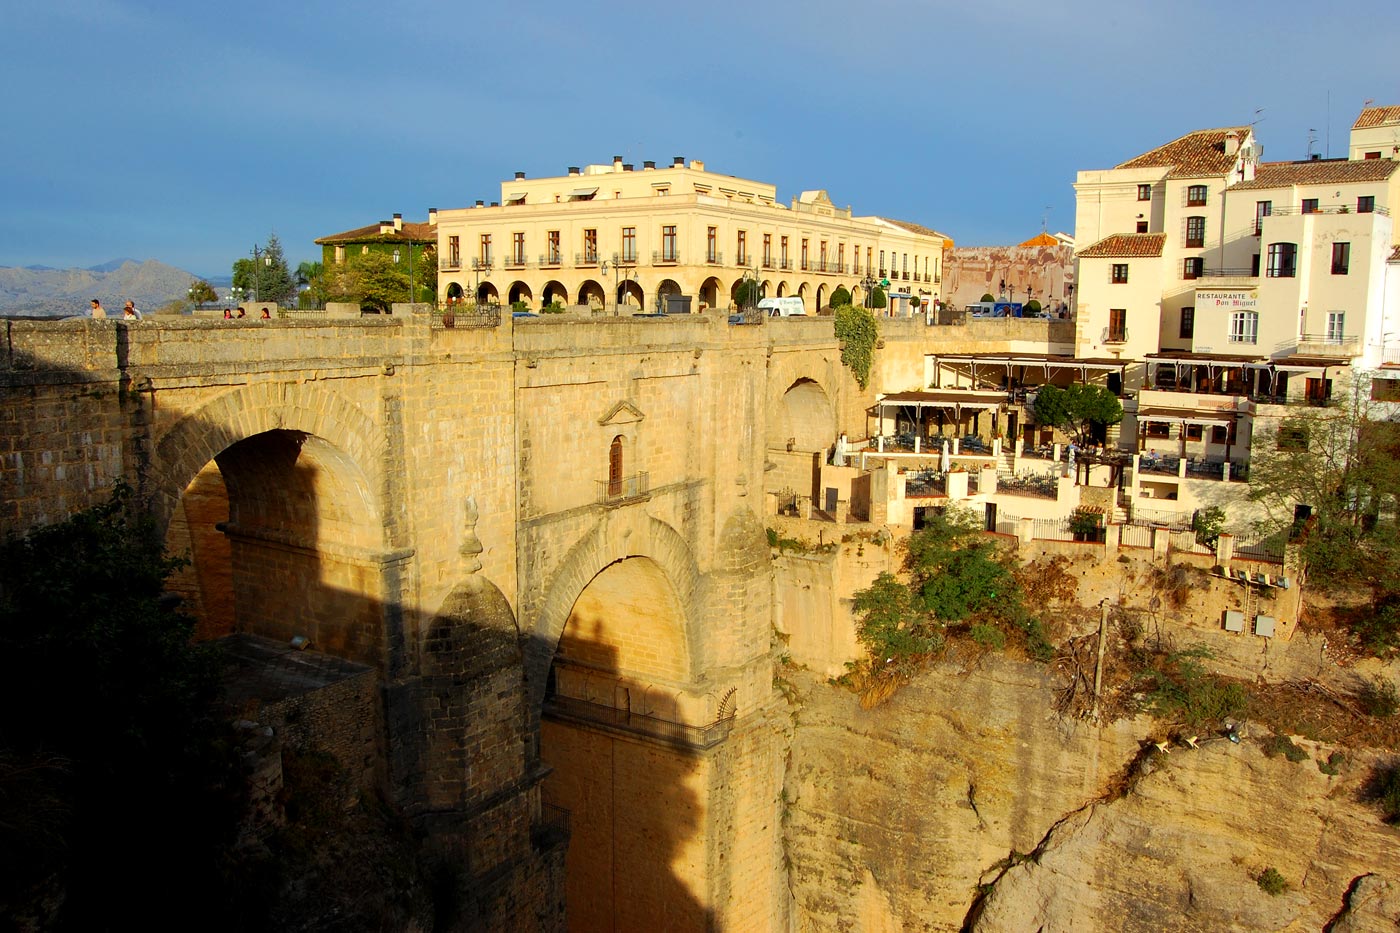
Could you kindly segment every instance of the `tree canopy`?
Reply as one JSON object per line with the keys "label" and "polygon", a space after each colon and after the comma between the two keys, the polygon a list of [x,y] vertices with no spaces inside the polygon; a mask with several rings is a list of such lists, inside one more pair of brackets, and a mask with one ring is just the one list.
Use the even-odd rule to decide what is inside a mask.
{"label": "tree canopy", "polygon": [[1104,387],[1079,383],[1075,383],[1063,389],[1053,386],[1044,386],[1038,390],[1033,409],[1036,424],[1059,428],[1074,435],[1075,440],[1082,445],[1088,443],[1095,425],[1105,426],[1118,423],[1123,419],[1122,405],[1115,395]]}
{"label": "tree canopy", "polygon": [[192,285],[189,294],[189,298],[197,305],[201,305],[207,303],[218,302],[218,297],[217,293],[210,283],[204,280],[199,280]]}
{"label": "tree canopy", "polygon": [[333,300],[353,301],[386,313],[393,303],[408,300],[410,291],[406,264],[394,263],[392,257],[382,252],[372,251],[367,253],[347,256],[345,262],[334,267],[328,277],[327,296]]}
{"label": "tree canopy", "polygon": [[274,232],[269,235],[266,247],[259,249],[256,262],[252,256],[235,260],[232,269],[232,285],[243,290],[247,295],[254,295],[256,300],[281,303],[295,295],[295,282],[286,262],[279,240]]}
{"label": "tree canopy", "polygon": [[734,293],[734,300],[741,309],[755,306],[761,297],[761,284],[755,280],[748,277],[739,282]]}
{"label": "tree canopy", "polygon": [[829,307],[834,308],[851,305],[852,301],[851,293],[844,286],[838,285],[833,291],[829,300]]}
{"label": "tree canopy", "polygon": [[878,328],[875,318],[868,309],[848,304],[834,309],[834,334],[841,344],[841,360],[851,371],[862,389],[868,384],[873,361],[874,348],[878,340]]}
{"label": "tree canopy", "polygon": [[869,296],[868,308],[877,309],[882,309],[886,307],[888,302],[884,289],[880,286],[876,285],[872,290]]}

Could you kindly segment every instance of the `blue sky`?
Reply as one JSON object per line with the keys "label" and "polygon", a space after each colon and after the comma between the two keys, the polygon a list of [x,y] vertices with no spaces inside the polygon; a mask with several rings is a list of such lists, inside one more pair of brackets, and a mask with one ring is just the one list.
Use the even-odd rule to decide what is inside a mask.
{"label": "blue sky", "polygon": [[933,226],[963,245],[1010,244],[1038,233],[1047,209],[1049,229],[1072,231],[1074,172],[1110,166],[1192,129],[1252,122],[1259,109],[1266,159],[1305,158],[1310,128],[1338,156],[1364,99],[1400,105],[1400,3],[1356,0],[1340,14],[1317,2],[1157,3],[1140,0],[1062,4],[999,0],[966,3],[824,0],[702,3],[400,2],[173,3],[150,0],[47,0],[9,6],[0,19],[0,265],[88,266],[119,257],[156,258],[202,275],[220,275],[275,230],[292,262],[319,257],[313,238],[404,213],[406,219],[499,196],[498,182],[519,169],[537,177],[589,162],[700,159],[713,171],[773,182],[784,202],[804,188],[826,188],[838,205]]}

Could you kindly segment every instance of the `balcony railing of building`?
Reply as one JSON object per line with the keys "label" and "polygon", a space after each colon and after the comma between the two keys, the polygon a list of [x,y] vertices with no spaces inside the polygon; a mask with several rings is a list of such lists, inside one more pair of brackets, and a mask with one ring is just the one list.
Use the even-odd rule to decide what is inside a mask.
{"label": "balcony railing of building", "polygon": [[538,266],[541,268],[557,268],[563,265],[562,254],[546,254],[538,257]]}
{"label": "balcony railing of building", "polygon": [[712,253],[707,254],[706,260],[706,264],[715,265],[723,265],[723,251],[717,251]]}
{"label": "balcony railing of building", "polygon": [[1331,214],[1374,213],[1389,217],[1390,211],[1387,207],[1378,205],[1367,211],[1358,211],[1355,205],[1327,205],[1309,209],[1299,207],[1274,207],[1269,216],[1292,216],[1312,214]]}
{"label": "balcony railing of building", "polygon": [[545,698],[544,711],[547,715],[610,728],[661,740],[676,745],[699,749],[710,748],[722,741],[730,734],[733,717],[721,718],[705,726],[696,726],[638,713],[577,698],[555,694]]}
{"label": "balcony railing of building", "polygon": [[779,261],[778,269],[785,271],[790,271],[792,267],[791,260],[785,258]]}
{"label": "balcony railing of building", "polygon": [[507,269],[523,269],[528,267],[528,261],[526,257],[522,256],[514,256],[506,259],[502,266]]}
{"label": "balcony railing of building", "polygon": [[471,263],[471,267],[473,271],[482,272],[488,272],[492,271],[494,262],[491,258],[485,259],[473,259]]}
{"label": "balcony railing of building", "polygon": [[1258,278],[1259,274],[1249,267],[1204,267],[1195,278]]}
{"label": "balcony railing of building", "polygon": [[432,312],[431,329],[465,329],[488,328],[498,326],[501,320],[501,306],[497,304],[459,303],[444,303]]}
{"label": "balcony railing of building", "polygon": [[575,253],[575,267],[590,267],[598,265],[599,261],[599,255],[595,252]]}
{"label": "balcony railing of building", "polygon": [[1102,331],[1101,342],[1107,344],[1122,344],[1127,342],[1128,338],[1128,330],[1126,327],[1119,329],[1109,327],[1105,327]]}
{"label": "balcony railing of building", "polygon": [[460,270],[462,264],[460,257],[444,257],[439,260],[439,271],[455,271]]}
{"label": "balcony railing of building", "polygon": [[1304,355],[1337,356],[1350,356],[1359,353],[1361,349],[1361,337],[1357,335],[1327,334],[1300,334],[1298,340],[1298,351]]}
{"label": "balcony railing of building", "polygon": [[764,257],[761,264],[762,268],[766,269],[770,269],[774,268],[774,263],[771,257]]}
{"label": "balcony railing of building", "polygon": [[645,472],[640,472],[632,475],[606,479],[598,481],[600,489],[600,501],[606,503],[613,503],[622,502],[647,496],[649,492],[649,474]]}
{"label": "balcony railing of building", "polygon": [[678,250],[662,250],[653,252],[652,261],[652,265],[674,265],[679,263],[679,255]]}

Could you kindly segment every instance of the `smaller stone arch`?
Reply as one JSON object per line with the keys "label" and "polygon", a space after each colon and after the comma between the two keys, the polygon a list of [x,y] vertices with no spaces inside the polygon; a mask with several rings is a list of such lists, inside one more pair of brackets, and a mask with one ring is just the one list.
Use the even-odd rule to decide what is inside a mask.
{"label": "smaller stone arch", "polygon": [[565,305],[569,303],[567,290],[563,284],[555,280],[551,280],[545,284],[542,290],[541,305],[547,306],[555,302]]}
{"label": "smaller stone arch", "polygon": [[718,278],[710,275],[701,284],[699,290],[699,301],[711,309],[719,306],[721,284]]}
{"label": "smaller stone arch", "polygon": [[778,283],[775,297],[788,297],[788,285],[785,280]]}
{"label": "smaller stone arch", "polygon": [[645,307],[643,290],[639,283],[634,280],[627,280],[620,285],[618,291],[618,305],[633,305],[639,310]]}
{"label": "smaller stone arch", "polygon": [[530,302],[533,297],[533,293],[528,284],[522,281],[518,280],[510,285],[508,291],[508,303],[513,304],[519,301]]}
{"label": "smaller stone arch", "polygon": [[464,297],[464,291],[462,285],[454,281],[448,283],[445,293],[445,297],[448,302],[452,304],[460,303]]}
{"label": "smaller stone arch", "polygon": [[763,280],[760,285],[760,298],[768,298],[772,290],[772,284],[770,280]]}
{"label": "smaller stone arch", "polygon": [[816,310],[819,314],[824,305],[826,298],[826,284],[822,283],[818,285],[816,292]]}
{"label": "smaller stone arch", "polygon": [[656,293],[657,306],[656,310],[664,313],[667,309],[667,299],[672,296],[680,296],[682,293],[681,286],[675,281],[671,279],[665,279],[658,285]]}
{"label": "smaller stone arch", "polygon": [[499,304],[500,300],[499,293],[495,285],[488,281],[480,283],[477,289],[477,301],[482,304]]}

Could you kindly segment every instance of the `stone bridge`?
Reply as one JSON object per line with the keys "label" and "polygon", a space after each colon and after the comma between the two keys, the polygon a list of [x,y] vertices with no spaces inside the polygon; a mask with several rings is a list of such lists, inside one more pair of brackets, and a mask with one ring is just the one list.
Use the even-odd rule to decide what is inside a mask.
{"label": "stone bridge", "polygon": [[[458,847],[469,882],[474,923],[494,929],[558,928],[565,886],[571,928],[786,929],[788,899],[780,841],[784,713],[772,687],[772,577],[764,529],[765,496],[784,488],[812,493],[814,463],[840,430],[859,431],[867,402],[841,366],[829,318],[730,326],[722,316],[454,322],[405,306],[382,318],[235,323],[198,320],[3,322],[0,499],[7,531],[31,528],[103,499],[120,476],[137,486],[175,549],[194,561],[177,585],[207,636],[241,632],[286,642],[299,635],[324,652],[376,671],[381,697],[358,766],[429,833]],[[568,854],[548,830],[565,810],[572,815]]]}

